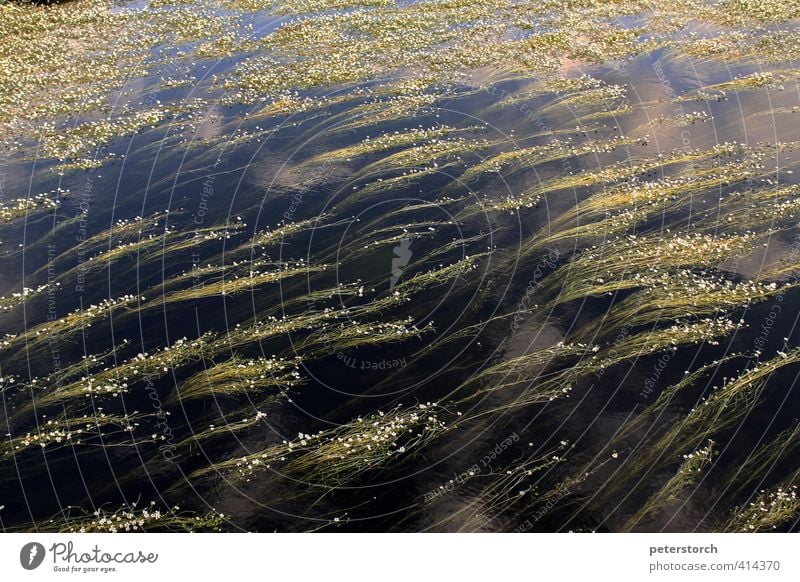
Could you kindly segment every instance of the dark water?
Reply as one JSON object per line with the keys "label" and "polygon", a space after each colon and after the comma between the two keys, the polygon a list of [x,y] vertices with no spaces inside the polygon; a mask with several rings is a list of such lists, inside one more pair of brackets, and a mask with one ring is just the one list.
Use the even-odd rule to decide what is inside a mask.
{"label": "dark water", "polygon": [[[157,296],[161,282],[221,256],[266,228],[330,214],[336,217],[268,252],[273,260],[305,259],[337,265],[328,273],[291,279],[232,297],[211,297],[154,309],[122,311],[42,350],[27,353],[22,347],[3,355],[2,372],[42,377],[53,371],[55,349],[62,363],[122,346],[117,361],[214,330],[222,333],[265,313],[295,315],[322,307],[290,301],[310,292],[360,280],[378,295],[390,293],[394,247],[385,244],[353,257],[358,243],[377,237],[378,227],[403,226],[402,218],[385,219],[393,210],[438,198],[460,169],[448,166],[413,184],[363,199],[352,198],[355,187],[384,174],[349,179],[369,158],[334,164],[317,176],[301,164],[313,155],[360,143],[365,137],[413,126],[471,128],[468,134],[491,141],[518,135],[523,146],[550,144],[552,136],[525,137],[542,131],[517,105],[497,108],[498,92],[523,90],[524,80],[497,84],[493,92],[465,86],[419,115],[354,130],[337,131],[350,118],[357,100],[287,117],[258,118],[259,107],[217,105],[203,80],[191,88],[151,94],[146,79],[141,85],[142,100],[209,96],[214,117],[190,140],[168,124],[112,143],[117,160],[98,169],[54,176],[47,161],[32,162],[12,156],[4,160],[5,190],[17,196],[60,188],[71,192],[56,212],[33,215],[4,226],[0,273],[0,293],[40,286],[78,266],[84,257],[69,253],[84,239],[113,227],[117,221],[168,212],[151,234],[159,236],[165,226],[187,234],[205,226],[247,225],[226,239],[194,243],[179,253],[162,255],[159,244],[86,274],[82,282],[74,271],[52,297],[41,296],[2,316],[2,330],[17,333],[47,319],[48,308],[61,317],[73,310],[127,294]],[[231,517],[225,530],[303,530],[332,525],[331,516],[346,516],[338,529],[386,531],[454,528],[439,521],[465,508],[490,480],[487,472],[454,487],[432,507],[412,512],[422,496],[466,471],[512,434],[515,442],[493,461],[493,472],[565,440],[575,445],[574,467],[590,462],[631,414],[649,404],[640,387],[662,355],[647,356],[580,380],[570,397],[537,407],[516,409],[452,433],[387,471],[338,487],[317,500],[304,482],[287,476],[233,486],[221,480],[192,489],[184,479],[193,470],[306,433],[324,430],[393,404],[438,401],[490,363],[520,355],[534,345],[549,345],[602,314],[625,295],[568,303],[546,318],[530,317],[513,334],[504,320],[482,326],[430,353],[426,347],[461,329],[515,309],[541,256],[520,257],[521,244],[591,192],[581,188],[546,196],[536,207],[513,213],[480,214],[436,229],[435,236],[412,238],[412,260],[440,247],[443,242],[484,235],[432,262],[446,264],[490,248],[494,251],[471,274],[423,292],[385,318],[411,317],[418,328],[434,321],[437,331],[420,338],[319,357],[302,364],[305,383],[257,429],[183,448],[177,462],[167,462],[153,445],[69,447],[28,452],[24,463],[5,465],[0,482],[3,527],[30,527],[75,505],[88,509],[155,500],[201,513],[213,507]],[[458,192],[469,197],[517,192],[554,178],[685,147],[704,149],[724,141],[768,142],[797,140],[799,125],[753,114],[764,109],[763,92],[742,92],[722,102],[673,103],[666,88],[678,96],[698,86],[724,82],[755,67],[724,68],[714,63],[696,63],[690,73],[680,57],[661,51],[638,56],[621,71],[607,65],[583,66],[580,71],[630,89],[632,113],[596,121],[569,134],[578,143],[636,134],[650,119],[702,110],[715,120],[678,129],[654,127],[648,144],[621,147],[611,152],[538,164],[502,180],[491,177]],[[723,496],[725,467],[797,421],[796,370],[788,368],[771,380],[762,402],[733,431],[708,478],[708,488]],[[718,345],[679,348],[658,380],[661,387],[678,382],[686,371],[731,352],[748,351],[775,301],[735,310],[751,326]],[[538,518],[531,530],[615,529],[663,475],[604,513],[573,496]],[[211,422],[222,426],[255,401],[239,398],[194,401],[170,408],[168,424],[177,443]],[[767,353],[798,343],[796,291],[789,291],[763,351]],[[716,510],[704,498],[687,502],[669,523],[653,523],[652,528],[709,529]],[[682,395],[667,414],[677,417],[722,378],[741,370],[742,360],[721,367],[702,385]],[[153,399],[138,385],[122,398],[101,405],[121,411],[150,411]],[[291,335],[234,350],[241,355],[291,353],[299,338]],[[165,403],[175,386],[208,363],[172,370],[154,383],[161,401]],[[453,221],[455,207],[442,204],[414,214],[410,222]],[[517,516],[484,515],[482,530],[510,530],[524,525]],[[574,111],[543,114],[543,125],[555,129],[578,126]],[[196,63],[195,76],[226,75],[235,61]],[[11,418],[18,399],[4,399],[3,426],[16,433],[30,428]],[[571,473],[557,464],[539,478],[542,490],[553,487]],[[579,487],[584,500],[613,475],[611,467]],[[796,91],[770,92],[772,110],[797,103]],[[685,228],[713,201],[698,200],[682,217]],[[526,100],[526,111],[542,110],[557,97],[551,94]],[[261,14],[253,22],[266,35],[280,21]],[[769,474],[770,483],[796,469],[786,460]],[[478,164],[486,152],[470,152],[458,167]],[[790,232],[775,235],[775,254],[791,240]],[[576,249],[564,244],[557,264],[566,264]],[[662,226],[650,222],[644,229],[656,233]],[[158,430],[144,420],[143,434]],[[633,434],[629,444],[634,448],[643,434]],[[357,305],[357,297],[332,301]],[[758,266],[741,265],[742,276]],[[105,247],[117,246],[112,234]]]}

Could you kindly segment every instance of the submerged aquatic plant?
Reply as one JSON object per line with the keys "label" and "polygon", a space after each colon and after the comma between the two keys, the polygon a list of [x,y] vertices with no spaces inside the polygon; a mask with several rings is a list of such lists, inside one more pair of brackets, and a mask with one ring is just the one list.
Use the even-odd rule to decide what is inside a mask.
{"label": "submerged aquatic plant", "polygon": [[200,531],[219,531],[225,520],[225,515],[216,511],[212,511],[204,515],[196,515],[189,511],[181,510],[179,506],[164,509],[154,501],[140,508],[135,502],[112,511],[101,508],[91,512],[74,507],[65,508],[64,516],[37,523],[37,530],[44,532],[69,533],[126,533],[156,531],[189,532]]}
{"label": "submerged aquatic plant", "polygon": [[[55,386],[48,386],[49,383],[42,383],[42,387],[32,392],[30,400],[21,407],[17,415],[23,415],[35,407],[39,409],[60,404],[66,404],[88,398],[119,397],[128,392],[132,385],[138,382],[151,382],[184,365],[201,360],[205,349],[213,338],[213,333],[207,333],[195,339],[180,338],[171,345],[151,352],[143,352],[117,365],[109,366],[64,383],[54,382]],[[37,388],[35,379],[32,384]]]}
{"label": "submerged aquatic plant", "polygon": [[27,198],[22,198],[0,202],[0,220],[10,222],[17,218],[29,216],[37,212],[50,211],[57,210],[60,206],[59,194],[63,196],[70,194],[67,192],[58,192],[55,197],[50,193],[43,193]]}
{"label": "submerged aquatic plant", "polygon": [[793,485],[788,487],[779,486],[771,491],[763,490],[758,494],[755,500],[735,509],[727,521],[723,523],[720,529],[727,532],[761,532],[774,530],[790,521],[795,519],[800,511],[800,501],[797,495],[797,487]]}
{"label": "submerged aquatic plant", "polygon": [[270,470],[292,475],[303,480],[310,485],[322,486],[327,488],[345,485],[366,472],[384,467],[414,454],[417,449],[446,432],[449,427],[439,418],[444,410],[436,405],[421,404],[410,408],[397,407],[387,412],[380,412],[356,419],[337,428],[312,434],[300,433],[296,439],[278,444],[259,452],[249,454],[213,465],[194,473],[189,479],[220,473],[238,480],[249,480],[256,474]]}
{"label": "submerged aquatic plant", "polygon": [[[341,527],[391,514],[392,528],[482,531],[557,523],[592,530],[599,515],[619,529],[661,528],[689,500],[714,507],[701,527],[742,532],[796,527],[796,431],[773,421],[771,389],[800,358],[788,336],[776,357],[763,362],[784,322],[773,316],[756,352],[746,349],[759,311],[794,301],[800,268],[793,237],[800,204],[790,123],[797,107],[788,100],[798,51],[794,4],[786,0],[690,2],[459,0],[224,0],[165,0],[121,5],[104,0],[79,0],[45,6],[0,3],[0,143],[13,170],[0,172],[3,266],[10,274],[0,308],[8,332],[0,342],[5,431],[0,460],[18,464],[20,483],[41,478],[40,453],[61,480],[79,458],[93,504],[142,497],[145,482],[170,499],[170,505],[110,510],[74,507],[53,520],[3,515],[3,524],[47,531],[213,530],[250,524],[279,529]],[[455,497],[412,498],[472,450],[473,434],[492,438],[502,426],[530,429],[530,448],[479,474]],[[725,444],[745,420],[758,428],[758,446],[746,459]],[[240,500],[243,487],[263,495],[275,516]],[[546,432],[557,416],[559,431],[581,433],[573,446]],[[630,400],[641,375],[648,374],[650,400]],[[112,209],[101,173],[114,175],[120,190]],[[747,133],[727,122],[735,93]],[[690,59],[704,87],[680,77]],[[231,525],[207,504],[237,511]],[[18,168],[44,167],[23,185]],[[644,370],[657,358],[682,368]],[[86,502],[65,487],[63,505]],[[719,493],[718,475],[729,476],[729,496]],[[87,178],[78,203],[68,193]],[[312,527],[277,516],[313,518]],[[191,204],[202,175],[200,206]],[[734,376],[725,367],[747,362]],[[768,123],[772,141],[759,143]]]}
{"label": "submerged aquatic plant", "polygon": [[[20,455],[30,449],[44,449],[50,451],[55,448],[62,447],[101,446],[103,438],[113,438],[113,429],[120,433],[129,433],[133,439],[133,433],[139,426],[143,415],[138,414],[126,415],[117,415],[104,412],[102,408],[83,416],[62,418],[57,416],[48,419],[45,414],[34,430],[14,436],[10,433],[6,435],[7,440],[0,441],[0,460],[20,463]],[[132,440],[130,444],[133,447],[136,441]]]}
{"label": "submerged aquatic plant", "polygon": [[268,390],[277,390],[279,395],[290,387],[300,384],[302,380],[298,368],[298,361],[275,358],[243,359],[234,357],[226,361],[212,366],[181,383],[171,402],[178,401],[182,403],[196,399],[210,397],[218,398],[245,395],[252,399],[262,400],[257,393]]}
{"label": "submerged aquatic plant", "polygon": [[633,516],[628,521],[625,527],[628,531],[635,527],[639,522],[646,519],[658,510],[672,503],[676,502],[685,491],[696,484],[701,473],[712,460],[714,453],[714,442],[710,440],[706,446],[695,451],[683,455],[683,460],[675,475],[668,480],[656,493],[649,497],[645,505]]}

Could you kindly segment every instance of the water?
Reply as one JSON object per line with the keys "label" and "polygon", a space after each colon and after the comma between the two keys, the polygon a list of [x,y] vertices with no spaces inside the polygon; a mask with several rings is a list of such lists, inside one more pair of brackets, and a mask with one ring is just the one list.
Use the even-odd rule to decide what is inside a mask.
{"label": "water", "polygon": [[[70,192],[56,211],[30,213],[3,226],[0,295],[51,285],[2,315],[4,333],[20,334],[40,323],[128,294],[140,299],[45,341],[15,340],[2,356],[2,374],[13,374],[22,388],[4,388],[3,427],[16,438],[52,419],[102,412],[143,414],[132,432],[121,430],[65,447],[58,442],[5,457],[0,489],[4,529],[64,528],[67,518],[151,501],[175,515],[225,514],[218,527],[228,530],[448,530],[513,531],[619,530],[675,473],[681,457],[714,439],[720,452],[708,470],[661,510],[643,517],[636,526],[648,530],[714,530],[757,490],[791,482],[796,467],[788,453],[760,467],[763,473],[729,496],[725,481],[756,449],[796,423],[795,366],[775,371],[758,401],[736,401],[750,411],[730,426],[709,427],[708,435],[646,465],[644,475],[625,476],[626,461],[657,441],[670,420],[680,422],[716,386],[754,364],[757,346],[766,360],[797,345],[794,287],[761,301],[721,304],[709,314],[748,324],[723,338],[643,353],[604,369],[585,368],[568,394],[532,405],[514,406],[526,386],[591,361],[592,353],[531,368],[529,382],[494,391],[508,376],[470,380],[493,366],[565,341],[633,294],[631,288],[550,306],[542,283],[592,245],[614,248],[622,237],[701,232],[725,236],[729,192],[772,187],[762,178],[716,185],[623,230],[586,238],[568,237],[527,254],[525,245],[542,232],[557,232],[575,205],[612,188],[614,179],[553,190],[519,208],[487,211],[487,205],[571,176],[649,161],[673,151],[700,152],[722,143],[769,144],[798,140],[796,81],[786,80],[782,89],[728,91],[726,100],[678,100],[682,95],[764,69],[762,63],[690,58],[663,46],[609,64],[567,62],[559,77],[585,75],[625,88],[627,107],[608,117],[596,115],[615,106],[611,101],[555,106],[568,93],[541,89],[542,76],[478,69],[439,98],[408,113],[390,113],[364,126],[356,124],[383,85],[377,82],[299,90],[296,96],[315,100],[307,110],[268,116],[269,103],[230,103],[212,79],[233,79],[238,66],[261,51],[245,49],[223,59],[175,58],[168,74],[194,77],[186,87],[158,89],[159,73],[127,84],[124,101],[136,112],[160,103],[192,103],[192,121],[182,116],[97,149],[103,166],[85,171],[53,172],[54,160],[20,149],[1,159],[5,200],[58,189]],[[358,421],[401,404],[407,408],[437,402],[450,430],[405,456],[324,483],[276,466],[238,482],[228,474],[200,480],[190,475],[204,467]],[[268,316],[293,320],[340,308],[339,323],[407,321],[418,337],[340,348],[325,339],[327,323],[196,355],[149,380],[132,381],[126,394],[71,399],[33,412],[24,409],[32,397],[58,389],[63,368],[89,354],[110,354],[92,373],[211,331],[221,338]],[[304,381],[276,403],[265,405],[258,389],[173,404],[170,398],[194,374],[237,357],[243,358],[303,356],[298,370]],[[449,128],[468,145],[431,163],[378,163],[402,147],[320,163],[311,159],[390,133],[417,128]],[[751,250],[715,268],[693,268],[699,275],[723,272],[729,280],[793,281],[793,272],[773,277],[769,268],[792,257],[795,223],[791,215],[771,224],[775,231]],[[169,301],[176,289],[206,289],[218,281],[299,260],[327,268],[235,293]],[[650,424],[617,438],[660,393],[700,366],[742,351],[674,398]],[[561,154],[459,183],[461,173],[499,152],[535,145]],[[415,276],[482,253],[473,270],[421,284],[405,301],[361,313],[358,308],[389,297]],[[161,216],[125,241],[135,243],[127,255],[96,267],[89,258],[122,242],[118,221]],[[266,39],[292,17],[264,10],[244,15],[239,24],[256,39]],[[604,328],[603,351],[639,333],[701,318],[688,313],[628,329]],[[247,243],[259,232],[317,218],[306,230],[265,248]],[[223,427],[261,411],[267,415],[249,429],[206,440],[195,437],[210,426]],[[386,181],[417,166],[428,172],[389,189],[361,190],[379,179]],[[693,161],[661,165],[638,177],[643,184],[695,166]],[[786,150],[773,177],[782,185],[793,184],[796,153]],[[566,148],[608,143],[623,136],[631,139],[610,151],[563,155]],[[643,15],[623,16],[613,25],[623,31],[642,25]],[[662,118],[699,113],[705,118],[683,126]],[[536,91],[520,102],[502,105],[503,98]],[[208,264],[225,266],[209,276],[197,270]],[[117,10],[147,10],[144,4],[118,4]],[[341,285],[341,296],[313,296]],[[200,236],[209,226],[218,229],[211,241]],[[163,285],[188,272],[181,285]],[[763,236],[770,225],[752,227]]]}

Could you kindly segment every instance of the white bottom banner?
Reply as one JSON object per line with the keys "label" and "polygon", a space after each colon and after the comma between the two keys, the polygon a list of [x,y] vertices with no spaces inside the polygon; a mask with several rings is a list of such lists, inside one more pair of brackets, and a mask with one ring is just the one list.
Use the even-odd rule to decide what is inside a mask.
{"label": "white bottom banner", "polygon": [[346,582],[407,580],[412,576],[428,580],[501,580],[594,579],[619,581],[716,580],[800,580],[798,541],[792,534],[335,534],[92,534],[70,535],[46,534],[3,534],[0,538],[0,572],[3,580],[90,580],[137,581],[149,578],[164,580],[181,576],[193,581],[236,579],[246,576],[261,579]]}

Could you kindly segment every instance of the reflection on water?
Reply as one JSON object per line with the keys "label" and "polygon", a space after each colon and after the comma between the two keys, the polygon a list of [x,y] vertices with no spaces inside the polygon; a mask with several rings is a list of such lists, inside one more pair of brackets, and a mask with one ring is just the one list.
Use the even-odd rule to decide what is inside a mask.
{"label": "reflection on water", "polygon": [[[768,15],[719,3],[675,2],[655,10],[646,3],[587,3],[534,7],[507,1],[414,3],[291,1],[275,9],[237,0],[220,4],[159,2],[24,8],[72,32],[76,62],[113,69],[115,84],[99,88],[93,74],[72,67],[56,80],[46,57],[31,64],[39,84],[7,65],[28,101],[1,96],[0,190],[5,216],[1,262],[3,441],[0,520],[6,529],[113,529],[559,531],[796,529],[797,423],[794,384],[800,354],[795,326],[798,210],[796,36],[792,3],[775,1]],[[24,34],[22,15],[8,12],[7,27],[6,56]],[[114,31],[127,39],[113,48]]]}

